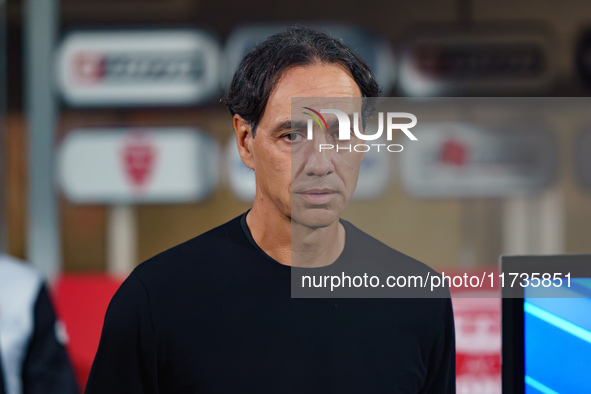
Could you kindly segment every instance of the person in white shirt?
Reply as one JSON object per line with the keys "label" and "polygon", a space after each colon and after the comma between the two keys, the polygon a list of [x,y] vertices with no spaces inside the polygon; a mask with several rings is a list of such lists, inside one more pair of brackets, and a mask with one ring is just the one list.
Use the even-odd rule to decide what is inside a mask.
{"label": "person in white shirt", "polygon": [[78,394],[79,390],[74,375],[64,344],[66,336],[63,328],[58,321],[51,303],[45,280],[41,273],[24,263],[7,255],[0,254],[0,373],[0,386],[0,394]]}

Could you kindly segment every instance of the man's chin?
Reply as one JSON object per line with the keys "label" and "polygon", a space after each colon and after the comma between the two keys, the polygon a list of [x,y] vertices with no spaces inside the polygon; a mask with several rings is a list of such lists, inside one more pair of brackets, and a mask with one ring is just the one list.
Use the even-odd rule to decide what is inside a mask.
{"label": "man's chin", "polygon": [[338,221],[341,213],[335,210],[324,207],[316,207],[310,208],[306,208],[300,208],[296,209],[292,208],[292,225],[296,224],[313,229],[328,227]]}

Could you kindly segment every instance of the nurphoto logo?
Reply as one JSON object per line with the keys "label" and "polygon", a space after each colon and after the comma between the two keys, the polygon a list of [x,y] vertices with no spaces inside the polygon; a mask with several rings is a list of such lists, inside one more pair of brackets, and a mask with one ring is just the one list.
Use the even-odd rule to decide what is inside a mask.
{"label": "nurphoto logo", "polygon": [[[307,123],[307,139],[312,141],[314,121],[317,123],[321,130],[328,130],[328,125],[322,114],[332,114],[336,116],[338,123],[338,141],[345,141],[351,140],[351,129],[357,138],[364,141],[374,141],[380,138],[384,132],[384,112],[378,112],[378,130],[373,134],[367,134],[360,130],[359,123],[359,112],[353,112],[353,129],[351,125],[350,115],[341,110],[333,109],[323,109],[317,111],[309,107],[302,108],[311,112],[302,112],[311,117]],[[411,141],[418,141],[416,137],[409,129],[413,127],[417,124],[417,119],[415,115],[405,112],[386,112],[386,137],[387,141],[393,141],[393,130],[401,130]],[[390,152],[402,152],[403,146],[399,144],[393,144],[375,143],[369,144],[363,143],[361,144],[350,145],[319,144],[319,151],[327,150],[364,152],[375,149],[379,152],[381,147]],[[394,119],[401,119],[402,117],[411,121],[407,123],[394,123]]]}

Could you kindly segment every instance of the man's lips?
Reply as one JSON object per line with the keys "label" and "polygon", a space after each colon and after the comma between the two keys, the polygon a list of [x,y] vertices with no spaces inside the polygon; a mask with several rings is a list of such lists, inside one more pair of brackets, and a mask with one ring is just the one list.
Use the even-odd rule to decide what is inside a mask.
{"label": "man's lips", "polygon": [[321,188],[323,189],[318,188],[316,189],[310,189],[294,193],[301,196],[310,203],[315,204],[325,204],[329,202],[337,193],[334,189]]}
{"label": "man's lips", "polygon": [[332,189],[324,188],[316,188],[314,189],[309,189],[301,191],[298,191],[295,193],[300,194],[321,194],[336,193],[336,191]]}

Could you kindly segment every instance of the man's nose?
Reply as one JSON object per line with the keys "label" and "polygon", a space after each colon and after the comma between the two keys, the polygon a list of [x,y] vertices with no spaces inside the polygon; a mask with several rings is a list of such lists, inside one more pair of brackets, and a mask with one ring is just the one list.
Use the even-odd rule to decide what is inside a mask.
{"label": "man's nose", "polygon": [[308,148],[308,154],[306,155],[305,172],[307,176],[325,176],[333,173],[335,169],[333,159],[334,154],[332,150],[320,149],[320,145],[319,141],[313,141]]}

